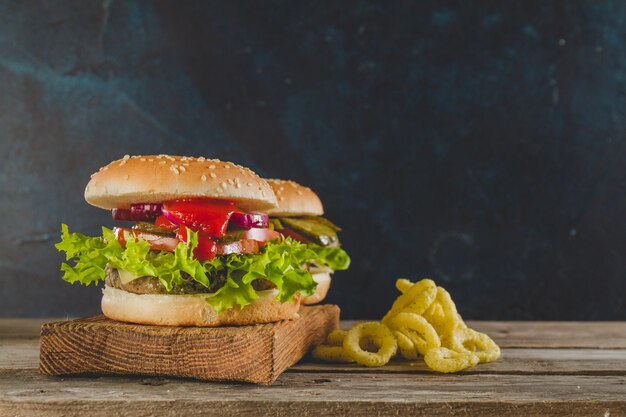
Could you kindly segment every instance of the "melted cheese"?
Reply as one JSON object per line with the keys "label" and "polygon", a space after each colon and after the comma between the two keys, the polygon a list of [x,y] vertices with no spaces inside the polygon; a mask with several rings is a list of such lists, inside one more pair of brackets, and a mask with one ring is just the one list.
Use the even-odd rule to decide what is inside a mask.
{"label": "melted cheese", "polygon": [[140,277],[122,269],[118,269],[119,278],[122,283],[122,284],[126,284]]}

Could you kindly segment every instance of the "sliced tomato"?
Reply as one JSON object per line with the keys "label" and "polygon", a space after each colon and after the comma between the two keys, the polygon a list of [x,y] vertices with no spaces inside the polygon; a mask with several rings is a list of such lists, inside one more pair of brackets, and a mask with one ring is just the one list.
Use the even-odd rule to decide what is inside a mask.
{"label": "sliced tomato", "polygon": [[225,236],[216,240],[218,245],[225,244],[243,239],[249,239],[257,241],[262,248],[266,242],[277,239],[282,240],[282,235],[278,232],[270,229],[262,228],[250,228],[252,229],[229,230]]}
{"label": "sliced tomato", "polygon": [[118,227],[114,227],[114,233],[118,241],[122,246],[126,246],[125,232],[137,238],[148,242],[151,250],[160,250],[173,252],[179,242],[179,240],[173,237],[169,237],[151,233],[134,230],[130,228]]}
{"label": "sliced tomato", "polygon": [[279,231],[284,235],[284,236],[293,238],[293,239],[303,243],[309,243],[312,241],[311,240],[296,232],[291,229],[287,228],[284,228]]}
{"label": "sliced tomato", "polygon": [[271,241],[275,239],[281,239],[282,237],[280,233],[276,231],[270,229],[264,228],[251,228],[244,231],[241,235],[241,239],[250,239],[258,241],[262,247],[265,242]]}
{"label": "sliced tomato", "polygon": [[[201,232],[198,232],[198,246],[194,250],[194,254],[195,258],[201,261],[204,261],[212,259],[216,256],[217,252],[217,246],[215,242],[210,238]],[[177,240],[187,243],[187,227],[180,227],[177,233]]]}
{"label": "sliced tomato", "polygon": [[241,212],[235,206],[233,202],[228,201],[203,198],[187,198],[173,201],[164,202],[162,206],[162,212],[165,217],[173,223],[186,226],[195,231],[202,231],[207,235],[213,237],[223,237],[226,233],[227,226],[231,216],[235,212]]}
{"label": "sliced tomato", "polygon": [[259,242],[255,240],[251,239],[242,239],[237,241],[217,245],[217,255],[242,254],[255,254],[259,252]]}
{"label": "sliced tomato", "polygon": [[175,230],[179,228],[179,226],[173,223],[164,216],[160,214],[155,220],[155,225],[162,229],[171,231]]}

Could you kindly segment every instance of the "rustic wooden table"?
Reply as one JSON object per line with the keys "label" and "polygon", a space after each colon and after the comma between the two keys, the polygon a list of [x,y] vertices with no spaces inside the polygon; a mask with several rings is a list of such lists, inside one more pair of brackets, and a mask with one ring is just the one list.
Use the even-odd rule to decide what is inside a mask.
{"label": "rustic wooden table", "polygon": [[503,349],[503,359],[454,375],[442,375],[431,372],[421,363],[394,362],[382,368],[372,369],[358,366],[314,363],[306,360],[288,370],[271,386],[213,383],[177,379],[137,377],[51,377],[38,374],[39,332],[41,324],[52,319],[0,319],[0,416],[107,416],[286,415],[341,414],[354,416],[391,415],[437,415],[526,416],[542,415],[561,416],[626,416],[626,322],[474,322],[470,325],[493,336]]}

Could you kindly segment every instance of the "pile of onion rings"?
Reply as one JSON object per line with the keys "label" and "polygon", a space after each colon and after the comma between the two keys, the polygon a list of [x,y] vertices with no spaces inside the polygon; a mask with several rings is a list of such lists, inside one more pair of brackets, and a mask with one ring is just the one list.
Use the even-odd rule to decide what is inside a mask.
{"label": "pile of onion rings", "polygon": [[406,279],[397,279],[396,288],[402,293],[395,301],[381,322],[368,322],[357,324],[348,331],[336,330],[328,335],[326,343],[315,347],[312,354],[315,359],[337,362],[354,362],[367,366],[383,366],[398,353],[407,360],[414,360],[421,356],[428,367],[435,371],[447,373],[460,371],[482,363],[494,361],[500,357],[501,351],[495,342],[487,335],[468,328],[459,314],[449,293],[428,278],[414,283]]}

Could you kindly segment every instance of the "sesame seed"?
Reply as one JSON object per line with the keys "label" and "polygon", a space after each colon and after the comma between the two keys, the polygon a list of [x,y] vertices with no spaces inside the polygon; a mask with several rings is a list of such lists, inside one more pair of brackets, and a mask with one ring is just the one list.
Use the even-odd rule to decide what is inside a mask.
{"label": "sesame seed", "polygon": [[224,189],[227,187],[227,186],[226,182],[222,182],[221,185]]}
{"label": "sesame seed", "polygon": [[140,158],[140,161],[146,161],[146,158]]}
{"label": "sesame seed", "polygon": [[234,185],[234,183],[233,179],[228,179],[228,181],[227,182],[232,185]]}
{"label": "sesame seed", "polygon": [[236,184],[236,188],[241,188],[241,185],[238,181]]}
{"label": "sesame seed", "polygon": [[153,162],[155,160],[151,158],[148,159],[149,162]]}
{"label": "sesame seed", "polygon": [[162,154],[158,154],[160,155],[156,155],[158,156],[155,158],[160,159],[164,156]]}
{"label": "sesame seed", "polygon": [[205,157],[201,157],[203,156],[197,158],[197,160],[201,162],[205,161]]}
{"label": "sesame seed", "polygon": [[126,164],[126,159],[122,159],[124,160],[120,161],[119,166],[122,166]]}
{"label": "sesame seed", "polygon": [[217,187],[217,191],[218,193],[222,193],[224,191],[221,187]]}
{"label": "sesame seed", "polygon": [[129,175],[127,173],[124,177],[125,180],[128,180],[129,179]]}
{"label": "sesame seed", "polygon": [[207,178],[206,175],[202,175],[201,178],[202,181],[205,182],[206,182]]}
{"label": "sesame seed", "polygon": [[285,199],[284,195],[283,197],[282,195],[279,199],[280,201],[284,201]]}
{"label": "sesame seed", "polygon": [[214,169],[217,167],[213,164],[212,163],[209,167],[209,169]]}
{"label": "sesame seed", "polygon": [[218,176],[213,172],[210,173],[211,178],[215,178]]}
{"label": "sesame seed", "polygon": [[249,181],[246,185],[249,187],[252,187],[254,185],[250,182]]}
{"label": "sesame seed", "polygon": [[171,167],[170,165],[170,170],[174,172],[175,174],[179,174],[179,172],[176,165],[172,165]]}
{"label": "sesame seed", "polygon": [[181,161],[186,161],[184,160],[190,159],[188,157],[184,156],[182,158],[181,156]]}
{"label": "sesame seed", "polygon": [[131,157],[127,154],[126,153],[123,157],[124,160],[126,160],[130,158]]}
{"label": "sesame seed", "polygon": [[185,166],[180,166],[179,169],[184,172],[186,171],[186,170]]}
{"label": "sesame seed", "polygon": [[166,164],[166,161],[160,161],[159,164],[160,165]]}
{"label": "sesame seed", "polygon": [[226,169],[230,169],[230,165],[226,165],[225,163],[224,168]]}
{"label": "sesame seed", "polygon": [[104,171],[108,170],[109,167],[107,166],[105,166],[100,169],[103,171]]}
{"label": "sesame seed", "polygon": [[284,191],[284,186],[280,186],[279,189],[279,191]]}
{"label": "sesame seed", "polygon": [[303,192],[300,190],[298,190],[297,193],[299,195],[303,195]]}

